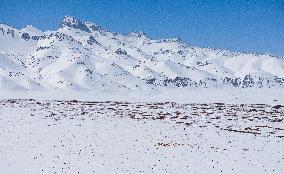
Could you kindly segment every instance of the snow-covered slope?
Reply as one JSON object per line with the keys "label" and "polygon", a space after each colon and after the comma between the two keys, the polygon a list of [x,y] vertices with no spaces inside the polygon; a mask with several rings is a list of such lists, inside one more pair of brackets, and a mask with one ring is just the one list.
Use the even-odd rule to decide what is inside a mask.
{"label": "snow-covered slope", "polygon": [[203,88],[229,87],[244,88],[250,87],[259,88],[284,87],[284,59],[266,55],[241,53],[215,49],[194,47],[183,43],[178,39],[153,40],[148,37],[143,33],[131,33],[124,35],[107,31],[100,26],[89,22],[84,23],[73,17],[67,15],[61,23],[58,30],[43,32],[30,25],[19,29],[0,23],[0,89],[76,89],[80,90],[107,89],[116,90],[120,89],[133,90],[140,90],[169,88],[188,87],[194,88],[198,87]]}

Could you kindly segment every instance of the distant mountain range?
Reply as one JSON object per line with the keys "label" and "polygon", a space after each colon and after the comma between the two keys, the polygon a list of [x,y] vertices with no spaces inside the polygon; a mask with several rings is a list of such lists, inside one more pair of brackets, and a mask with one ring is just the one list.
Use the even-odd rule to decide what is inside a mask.
{"label": "distant mountain range", "polygon": [[66,16],[60,24],[56,31],[41,31],[31,25],[20,29],[4,24],[0,24],[0,89],[72,89],[82,90],[103,89],[123,89],[136,90],[170,88],[216,88],[221,87],[244,88],[284,88],[284,59],[269,55],[251,54],[208,48],[201,48],[185,44],[178,39],[165,39],[155,40],[148,37],[143,33],[130,33],[126,35],[111,32],[96,24],[89,22],[84,23],[74,17]]}

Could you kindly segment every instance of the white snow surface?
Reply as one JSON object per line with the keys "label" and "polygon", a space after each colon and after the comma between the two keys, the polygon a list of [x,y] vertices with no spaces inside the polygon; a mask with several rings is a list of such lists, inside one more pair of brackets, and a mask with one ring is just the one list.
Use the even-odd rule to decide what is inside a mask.
{"label": "white snow surface", "polygon": [[69,90],[51,90],[33,91],[19,90],[13,91],[9,90],[0,90],[0,99],[18,99],[61,100],[73,100],[73,99],[85,101],[116,101],[139,102],[167,102],[167,101],[183,103],[236,103],[240,104],[244,103],[249,104],[268,104],[272,105],[277,104],[284,104],[284,89],[272,89],[260,88],[256,89],[252,88],[244,89],[233,89],[229,88],[221,89],[202,89],[197,88],[195,89],[174,89],[155,91],[135,91],[121,90],[117,91],[109,90],[91,90],[87,91]]}
{"label": "white snow surface", "polygon": [[172,102],[155,103],[151,102],[97,102],[30,100],[0,100],[0,163],[1,173],[18,174],[61,173],[183,173],[198,173],[202,174],[211,173],[257,173],[261,174],[271,173],[280,174],[284,172],[284,150],[283,146],[284,130],[283,121],[284,106],[241,104],[236,105],[219,103],[213,104],[183,104]]}

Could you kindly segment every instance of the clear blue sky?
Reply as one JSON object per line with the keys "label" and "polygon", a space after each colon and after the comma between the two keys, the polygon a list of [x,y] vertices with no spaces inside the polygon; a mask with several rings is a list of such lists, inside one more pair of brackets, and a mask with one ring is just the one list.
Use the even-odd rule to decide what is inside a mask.
{"label": "clear blue sky", "polygon": [[60,22],[65,15],[72,15],[84,21],[91,21],[100,25],[113,32],[127,33],[131,31],[143,31],[152,38],[167,38],[178,37],[187,43],[203,47],[226,48],[235,51],[252,52],[269,53],[280,56],[284,56],[284,0],[180,0],[87,0],[23,0],[0,0],[0,23],[6,23],[18,27],[22,27],[28,24],[33,25],[43,30],[53,29],[57,29]]}

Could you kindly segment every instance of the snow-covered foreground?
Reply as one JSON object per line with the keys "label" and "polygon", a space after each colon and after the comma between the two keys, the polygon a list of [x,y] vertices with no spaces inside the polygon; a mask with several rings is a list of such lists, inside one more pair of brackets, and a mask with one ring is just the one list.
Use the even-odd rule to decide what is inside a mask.
{"label": "snow-covered foreground", "polygon": [[284,114],[284,106],[278,105],[273,106],[261,104],[225,104],[221,103],[203,104],[185,104],[170,102],[156,103],[134,102],[96,102],[36,100],[0,100],[0,173],[18,174],[63,173],[205,173],[284,173],[284,126],[283,122]]}

